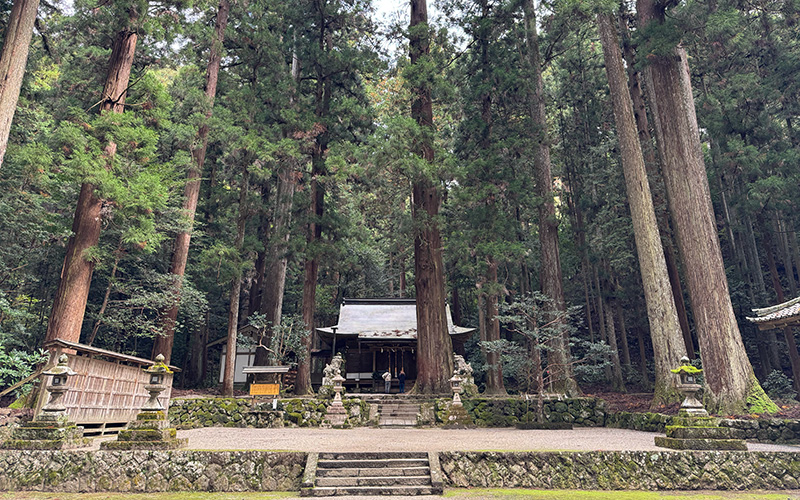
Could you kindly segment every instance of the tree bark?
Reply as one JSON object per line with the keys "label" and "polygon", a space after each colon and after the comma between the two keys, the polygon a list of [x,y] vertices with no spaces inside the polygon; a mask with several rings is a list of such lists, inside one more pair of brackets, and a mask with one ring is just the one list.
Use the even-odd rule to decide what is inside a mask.
{"label": "tree bark", "polygon": [[[486,283],[488,290],[485,290],[485,298],[484,303],[486,311],[484,317],[485,325],[485,338],[482,340],[491,341],[496,341],[500,340],[500,325],[498,317],[499,312],[498,307],[498,264],[493,258],[489,258],[486,279]],[[501,353],[497,351],[486,353],[487,363],[487,376],[485,393],[493,395],[503,395],[507,394],[506,390],[504,386]]]}
{"label": "tree bark", "polygon": [[[226,349],[227,353],[223,378],[223,397],[233,397],[234,393],[235,363],[236,359],[240,301],[242,282],[242,274],[241,269],[237,269],[236,274],[232,280],[228,317],[228,325]],[[245,166],[240,189],[236,236],[234,244],[240,260],[241,259],[248,213],[247,200],[249,189],[249,172]]]}
{"label": "tree bark", "polygon": [[611,352],[610,358],[612,375],[611,380],[612,390],[619,392],[626,392],[621,366],[620,360],[612,307],[607,303],[604,308],[605,312],[606,330],[608,335],[607,339]]}
{"label": "tree bark", "polygon": [[628,199],[631,213],[649,323],[656,367],[655,394],[651,405],[656,406],[681,400],[681,396],[674,387],[672,370],[686,353],[670,282],[636,125],[634,120],[632,103],[628,89],[616,31],[610,14],[598,14],[597,19],[611,93]]}
{"label": "tree bark", "polygon": [[[652,138],[641,83],[640,73],[636,69],[635,53],[626,18],[621,10],[620,24],[624,47],[623,54],[627,66],[628,88],[633,106],[633,111],[645,166],[649,182],[666,264],[676,311],[688,356],[693,359],[696,357],[687,311],[682,289],[675,249],[664,192],[663,180],[654,142]],[[621,9],[626,5],[621,1]]]}
{"label": "tree bark", "polygon": [[[412,187],[412,217],[415,229],[414,242],[417,333],[417,377],[414,392],[421,394],[441,394],[450,392],[449,380],[453,372],[453,351],[446,318],[446,293],[440,229],[438,219],[441,202],[441,187],[436,179],[421,173],[414,179]],[[434,161],[433,137],[434,131],[431,88],[424,83],[412,90],[413,96],[411,115],[423,132],[416,153],[426,164]],[[429,58],[430,46],[426,0],[411,0],[411,17],[409,33],[410,61],[412,65],[420,65]]]}
{"label": "tree bark", "polygon": [[39,0],[15,0],[8,19],[0,62],[0,167],[2,167],[13,119],[17,105],[22,82],[25,71],[33,29],[36,19]]}
{"label": "tree bark", "polygon": [[178,233],[175,239],[170,267],[170,273],[173,279],[171,288],[174,298],[172,307],[161,313],[162,334],[155,338],[152,355],[164,354],[166,364],[170,362],[174,341],[175,328],[181,297],[181,290],[187,262],[191,236],[201,184],[201,177],[208,144],[209,121],[212,115],[222,55],[223,43],[230,7],[229,0],[220,0],[217,12],[214,35],[208,61],[204,91],[208,106],[204,123],[199,128],[195,138],[195,146],[192,151],[193,162],[187,175],[187,182],[184,188],[184,200],[182,206],[183,215],[186,219],[187,229]]}
{"label": "tree bark", "polygon": [[[531,119],[535,128],[534,149],[534,177],[536,188],[536,194],[539,199],[539,235],[541,251],[541,261],[540,278],[542,293],[552,300],[555,316],[562,314],[566,309],[563,290],[562,274],[558,242],[558,221],[555,210],[548,131],[544,97],[544,92],[535,9],[532,0],[524,0],[523,5],[527,53],[526,64],[532,81],[529,85],[528,94]],[[553,389],[560,393],[575,395],[580,392],[572,372],[571,357],[568,338],[564,337],[556,337],[551,340],[548,355],[548,365],[553,383]]]}
{"label": "tree bark", "polygon": [[[747,356],[733,311],[718,239],[700,141],[685,52],[682,48],[677,47],[666,55],[651,54],[646,70],[658,144],[661,156],[672,219],[674,223],[681,257],[684,264],[703,362],[706,385],[706,399],[712,412],[740,414],[748,410],[748,397],[753,397],[769,406],[769,400],[759,385]],[[643,29],[654,23],[663,23],[664,11],[652,0],[637,0],[640,25]]]}
{"label": "tree bark", "polygon": [[[295,170],[292,162],[288,161],[278,174],[278,182],[273,219],[273,237],[267,244],[267,267],[264,279],[267,285],[263,291],[263,298],[261,302],[261,311],[265,316],[266,323],[271,327],[280,325],[282,317],[282,308],[288,263],[287,253],[290,234],[291,213],[295,188]],[[257,349],[253,365],[260,366],[268,364],[269,360],[269,352],[264,349]]]}
{"label": "tree bark", "polygon": [[[73,221],[72,234],[68,242],[59,285],[53,304],[48,326],[45,342],[57,339],[79,342],[93,271],[96,263],[91,256],[91,249],[98,245],[101,230],[103,201],[95,195],[95,186],[89,183],[83,183],[81,188]],[[118,32],[114,40],[100,106],[100,113],[123,113],[138,34],[133,28],[138,17],[136,11],[131,11],[129,27]],[[111,163],[116,150],[116,143],[110,142],[106,145],[103,155],[107,165]]]}

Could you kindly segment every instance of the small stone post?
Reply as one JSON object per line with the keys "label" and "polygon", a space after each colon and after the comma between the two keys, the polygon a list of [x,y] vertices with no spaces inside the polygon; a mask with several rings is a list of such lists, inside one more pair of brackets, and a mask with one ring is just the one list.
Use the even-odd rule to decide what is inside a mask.
{"label": "small stone post", "polygon": [[177,430],[170,426],[167,411],[157,399],[160,393],[167,389],[164,383],[165,375],[172,372],[164,362],[164,356],[160,354],[156,357],[155,363],[144,371],[149,374],[149,384],[145,385],[145,389],[149,392],[150,396],[147,402],[143,406],[135,421],[128,424],[127,429],[120,431],[116,441],[106,441],[101,443],[101,448],[106,449],[141,450],[156,450],[184,448],[188,443],[188,438],[176,438]]}
{"label": "small stone post", "polygon": [[68,367],[68,357],[65,353],[59,357],[57,365],[49,370],[42,372],[43,375],[52,377],[50,384],[45,387],[49,394],[49,401],[43,406],[40,414],[32,421],[13,430],[10,439],[1,445],[3,449],[67,449],[84,447],[90,445],[91,439],[83,437],[84,427],[79,427],[69,420],[63,400],[64,394],[69,391],[68,378],[77,374]]}

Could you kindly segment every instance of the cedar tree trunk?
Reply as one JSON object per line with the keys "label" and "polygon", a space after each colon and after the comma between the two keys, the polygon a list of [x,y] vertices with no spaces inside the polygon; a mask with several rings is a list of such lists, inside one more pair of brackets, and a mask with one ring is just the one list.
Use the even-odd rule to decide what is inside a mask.
{"label": "cedar tree trunk", "polygon": [[[658,145],[661,156],[670,209],[684,268],[697,330],[706,384],[705,398],[711,411],[729,414],[743,414],[751,404],[754,410],[777,410],[758,383],[746,353],[733,311],[718,238],[700,140],[685,51],[678,46],[666,55],[649,54],[646,71]],[[643,29],[653,23],[662,24],[664,17],[663,6],[657,6],[653,0],[637,0],[640,25]]]}
{"label": "cedar tree trunk", "polygon": [[[227,352],[223,377],[223,397],[233,397],[234,393],[235,364],[237,351],[237,344],[239,311],[242,282],[242,271],[238,268],[236,274],[232,280],[231,287],[230,301],[228,313],[228,325],[226,349]],[[234,244],[240,259],[243,246],[248,213],[247,200],[249,188],[249,173],[245,167],[240,192],[237,222],[237,232]]]}
{"label": "cedar tree trunk", "polygon": [[[101,212],[104,201],[95,196],[95,186],[85,182],[81,187],[72,228],[73,235],[69,238],[59,285],[53,304],[48,326],[45,342],[57,339],[78,342],[80,335],[95,262],[90,258],[89,251],[98,245],[102,221]],[[138,34],[131,28],[126,28],[116,34],[109,63],[109,69],[104,87],[100,109],[100,113],[123,113]],[[104,158],[109,165],[116,151],[116,143],[110,142],[105,147]],[[136,12],[131,12],[131,27],[135,25],[137,17]]]}
{"label": "cedar tree trunk", "polygon": [[[541,261],[540,280],[542,293],[551,299],[557,315],[565,311],[565,304],[558,241],[558,221],[555,210],[550,154],[538,36],[533,0],[524,0],[523,4],[525,23],[526,42],[528,55],[527,63],[530,76],[533,80],[529,89],[529,102],[532,121],[536,130],[534,160],[534,175],[537,195],[539,199],[539,235],[541,250]],[[550,341],[550,349],[548,353],[548,364],[553,388],[556,392],[574,395],[579,393],[579,389],[573,377],[568,339],[564,337],[556,337]]]}
{"label": "cedar tree trunk", "polygon": [[[437,182],[421,173],[412,184],[412,215],[415,231],[414,240],[417,335],[417,377],[414,392],[424,394],[450,393],[449,379],[453,371],[453,351],[446,318],[444,270],[442,252],[442,245],[438,217],[441,201],[441,188]],[[411,114],[424,133],[416,153],[427,163],[434,161],[433,138],[434,128],[430,87],[423,83],[412,90],[414,97]],[[412,66],[429,58],[430,44],[427,20],[427,0],[411,0],[410,45],[410,59]]]}
{"label": "cedar tree trunk", "polygon": [[25,71],[34,24],[36,19],[39,0],[15,0],[10,13],[6,29],[2,52],[0,56],[0,167],[2,165],[7,146],[11,124],[13,120]]}
{"label": "cedar tree trunk", "polygon": [[682,400],[673,383],[674,376],[670,371],[686,353],[660,237],[632,106],[616,32],[611,15],[602,13],[597,16],[599,32],[604,54],[605,64],[611,93],[628,199],[633,223],[635,239],[655,359],[655,391],[652,403],[653,407]]}
{"label": "cedar tree trunk", "polygon": [[174,340],[175,328],[180,301],[182,283],[188,257],[192,228],[199,196],[202,172],[208,144],[208,121],[211,117],[217,87],[225,29],[227,24],[230,7],[228,0],[221,0],[218,7],[215,26],[215,33],[209,57],[204,91],[208,108],[205,121],[198,130],[195,140],[195,146],[192,151],[193,162],[187,175],[187,182],[184,188],[183,214],[186,219],[187,229],[176,234],[170,268],[173,279],[172,290],[175,298],[171,308],[161,313],[162,334],[155,338],[153,349],[153,360],[158,353],[164,355],[166,364],[170,362]]}

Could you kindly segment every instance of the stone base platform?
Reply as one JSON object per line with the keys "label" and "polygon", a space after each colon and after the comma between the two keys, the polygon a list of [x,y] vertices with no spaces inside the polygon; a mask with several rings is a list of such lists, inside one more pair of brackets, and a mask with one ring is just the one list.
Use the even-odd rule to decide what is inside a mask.
{"label": "stone base platform", "polygon": [[732,450],[747,451],[746,442],[740,438],[741,432],[731,428],[706,425],[700,426],[678,426],[666,426],[666,437],[658,436],[654,437],[656,446],[679,450]]}
{"label": "stone base platform", "polygon": [[116,440],[101,442],[101,449],[118,450],[171,450],[185,448],[188,444],[188,438],[177,438],[177,432],[165,418],[164,412],[140,412],[135,421],[130,423],[127,429],[120,431]]}
{"label": "stone base platform", "polygon": [[10,439],[0,444],[0,449],[37,450],[57,450],[82,448],[90,445],[92,439],[83,437],[83,428],[77,426],[72,422],[68,422],[64,420],[54,421],[31,421],[13,430]]}

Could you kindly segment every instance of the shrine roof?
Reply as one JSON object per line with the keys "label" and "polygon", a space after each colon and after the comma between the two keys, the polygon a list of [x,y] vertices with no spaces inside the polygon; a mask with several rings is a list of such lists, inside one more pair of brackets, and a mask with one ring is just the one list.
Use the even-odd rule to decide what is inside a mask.
{"label": "shrine roof", "polygon": [[757,315],[754,317],[747,317],[748,320],[757,325],[760,330],[764,330],[783,327],[800,325],[800,296],[789,301],[774,306],[751,310]]}
{"label": "shrine roof", "polygon": [[[416,340],[417,336],[416,305],[415,299],[404,299],[390,298],[388,299],[345,299],[340,307],[338,324],[316,329],[321,333],[332,335],[335,327],[337,336],[356,336],[360,339],[369,340]],[[476,329],[460,327],[453,324],[449,306],[445,306],[448,325],[449,335],[458,335],[471,333]]]}

